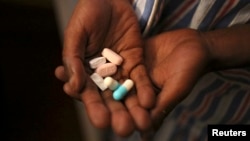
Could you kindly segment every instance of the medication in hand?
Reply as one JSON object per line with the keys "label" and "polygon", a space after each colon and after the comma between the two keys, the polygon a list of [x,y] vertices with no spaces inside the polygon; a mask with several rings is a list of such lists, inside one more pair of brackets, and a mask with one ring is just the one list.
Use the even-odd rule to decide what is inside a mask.
{"label": "medication in hand", "polygon": [[103,91],[106,89],[107,89],[107,87],[104,83],[104,79],[98,74],[97,73],[93,73],[90,77],[99,88]]}
{"label": "medication in hand", "polygon": [[[113,98],[118,101],[124,98],[128,92],[133,87],[134,83],[131,79],[127,79],[122,85],[116,80],[111,77],[110,76],[116,73],[117,69],[117,65],[121,65],[123,61],[123,58],[119,55],[113,51],[107,48],[103,48],[105,49],[102,52],[102,57],[98,57],[91,60],[90,61],[89,63],[91,68],[94,69],[95,69],[95,71],[90,77],[99,88],[100,89],[103,91],[107,89],[108,88],[113,91]],[[102,78],[107,77],[104,79]],[[106,61],[108,60],[109,62]]]}
{"label": "medication in hand", "polygon": [[90,67],[90,68],[95,69],[100,66],[106,63],[106,58],[104,57],[99,57],[95,58],[89,61]]}
{"label": "medication in hand", "polygon": [[123,60],[123,58],[119,55],[110,49],[106,48],[104,48],[102,52],[102,56],[106,58],[106,59],[112,63],[116,64],[117,65],[121,65],[121,64]]}
{"label": "medication in hand", "polygon": [[120,85],[118,81],[117,81],[111,77],[106,77],[104,80],[104,84],[111,90],[113,91],[117,89]]}
{"label": "medication in hand", "polygon": [[134,84],[134,83],[131,79],[127,79],[126,81],[115,90],[113,94],[113,98],[118,101],[119,100],[123,99],[125,97],[129,90],[131,90]]}
{"label": "medication in hand", "polygon": [[115,64],[111,63],[106,63],[98,67],[97,68],[95,71],[97,73],[101,76],[103,77],[110,76],[116,73],[117,69],[117,66]]}

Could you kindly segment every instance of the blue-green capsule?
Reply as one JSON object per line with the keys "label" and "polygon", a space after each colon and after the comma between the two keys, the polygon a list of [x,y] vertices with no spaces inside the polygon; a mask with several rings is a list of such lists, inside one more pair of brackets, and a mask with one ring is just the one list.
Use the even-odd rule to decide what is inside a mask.
{"label": "blue-green capsule", "polygon": [[131,79],[127,79],[126,81],[115,90],[113,94],[113,98],[118,101],[123,99],[125,97],[129,90],[131,90],[134,84],[134,83]]}

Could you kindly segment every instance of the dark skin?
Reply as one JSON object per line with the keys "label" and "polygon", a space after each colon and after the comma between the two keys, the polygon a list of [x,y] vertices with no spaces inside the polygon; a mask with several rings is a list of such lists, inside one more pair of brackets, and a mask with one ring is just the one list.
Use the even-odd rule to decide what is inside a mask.
{"label": "dark skin", "polygon": [[[195,30],[185,29],[163,33],[146,40],[145,43],[145,60],[143,61],[142,41],[137,19],[131,6],[130,1],[126,0],[79,0],[77,6],[65,32],[63,55],[63,66],[59,66],[55,71],[57,78],[65,82],[64,91],[69,95],[80,100],[84,103],[87,113],[93,125],[99,128],[103,128],[111,126],[116,134],[120,136],[128,136],[135,130],[139,130],[144,136],[151,127],[152,122],[157,130],[163,118],[181,101],[187,96],[199,78],[207,72],[224,69],[244,66],[250,64],[250,52],[249,25],[244,25],[202,33]],[[99,56],[104,47],[110,48],[121,55],[125,59],[117,74],[113,77],[121,82],[126,79],[130,78],[135,81],[136,87],[122,102],[113,100],[110,91],[99,92],[96,86],[88,76],[92,73],[87,64],[89,59]],[[157,87],[157,97],[155,97],[150,78],[153,84]],[[150,80],[146,72],[143,62],[145,61]],[[161,111],[166,111],[164,115]],[[241,49],[237,49],[240,45]]]}
{"label": "dark skin", "polygon": [[166,32],[151,38],[146,41],[145,54],[145,60],[148,70],[151,79],[157,88],[157,96],[156,103],[155,107],[150,110],[151,114],[152,120],[154,124],[154,129],[156,130],[160,127],[163,120],[172,109],[187,96],[195,84],[202,75],[209,71],[209,50],[205,47],[206,43],[197,31],[188,29],[183,29],[174,31]]}
{"label": "dark skin", "polygon": [[[99,128],[112,127],[115,133],[121,136],[128,136],[135,130],[143,131],[149,129],[151,125],[151,120],[148,109],[154,106],[155,96],[152,85],[147,74],[142,58],[142,40],[137,18],[132,8],[130,1],[126,0],[80,0],[77,5],[70,21],[65,31],[64,39],[63,58],[63,66],[56,67],[55,74],[57,78],[65,82],[64,87],[64,91],[69,95],[82,101],[86,109],[89,118],[93,125]],[[107,90],[101,93],[89,77],[93,71],[89,69],[88,60],[100,56],[101,52],[104,48],[109,48],[118,53],[124,60],[122,65],[118,67],[118,72],[113,77],[121,82],[128,78],[132,79],[135,83],[135,89],[131,91],[123,102],[113,100],[111,91]]]}
{"label": "dark skin", "polygon": [[[152,81],[158,89],[156,92],[158,93],[155,107],[151,109],[150,114],[156,131],[161,125],[161,123],[167,114],[179,103],[185,98],[186,98],[194,86],[201,77],[208,72],[232,68],[238,68],[250,65],[250,25],[238,25],[233,27],[206,32],[201,32],[191,29],[183,29],[162,33],[146,40],[145,45],[145,60],[149,75]],[[147,139],[144,133],[144,139]],[[161,112],[165,110],[165,113]]]}

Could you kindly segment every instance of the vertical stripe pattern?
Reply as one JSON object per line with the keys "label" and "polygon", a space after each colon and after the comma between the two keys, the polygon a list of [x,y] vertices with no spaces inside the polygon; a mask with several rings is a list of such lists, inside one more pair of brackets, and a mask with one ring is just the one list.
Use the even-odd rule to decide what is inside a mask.
{"label": "vertical stripe pattern", "polygon": [[[154,137],[153,141],[207,141],[207,124],[250,124],[250,67],[247,68],[235,69],[216,72],[206,74],[196,85],[188,97],[179,104],[165,119],[161,127]],[[191,28],[203,31],[232,26],[236,24],[245,24],[250,22],[250,0],[170,0],[135,0],[134,7],[143,30],[145,34],[154,35],[169,30],[184,28]],[[139,141],[139,134],[130,138],[126,141]],[[163,7],[159,9],[162,5]]]}

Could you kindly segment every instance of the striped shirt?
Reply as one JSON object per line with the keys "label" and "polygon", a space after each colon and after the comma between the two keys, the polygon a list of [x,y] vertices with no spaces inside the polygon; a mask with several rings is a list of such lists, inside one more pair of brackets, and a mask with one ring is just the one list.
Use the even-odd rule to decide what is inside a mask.
{"label": "striped shirt", "polygon": [[[152,137],[152,141],[207,141],[207,124],[250,124],[250,66],[249,68],[233,69],[209,73],[202,77],[196,85],[188,97],[179,104],[176,107],[165,119],[163,124],[156,134]],[[134,0],[133,4],[144,36],[157,34],[165,31],[183,28],[188,28],[197,29],[203,31],[207,31],[231,26],[237,24],[245,24],[250,22],[250,0],[169,0]],[[115,140],[138,141],[140,136],[136,133],[126,139],[118,138]]]}

